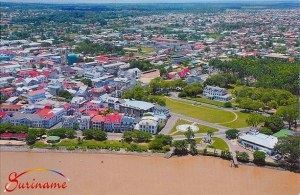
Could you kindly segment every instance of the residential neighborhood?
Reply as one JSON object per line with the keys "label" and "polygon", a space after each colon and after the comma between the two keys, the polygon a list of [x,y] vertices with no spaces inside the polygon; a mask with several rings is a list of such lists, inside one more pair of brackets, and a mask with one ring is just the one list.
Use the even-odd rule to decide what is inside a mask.
{"label": "residential neighborhood", "polygon": [[[148,182],[160,185],[159,180],[152,182],[153,172],[175,170],[177,176],[169,177],[170,181],[177,177],[196,174],[205,186],[218,185],[209,179],[215,175],[219,176],[213,180],[223,178],[214,172],[206,173],[207,170],[215,170],[228,179],[227,184],[238,179],[245,182],[241,188],[219,191],[200,191],[198,185],[182,191],[179,184],[165,192],[150,190],[148,194],[241,194],[249,184],[245,178],[251,178],[251,186],[255,184],[248,194],[296,194],[294,188],[287,189],[288,184],[279,185],[279,181],[283,181],[292,174],[300,173],[300,112],[299,108],[300,40],[300,21],[299,2],[254,2],[251,6],[248,2],[166,3],[87,3],[77,0],[81,3],[35,3],[1,2],[0,11],[0,138],[1,154],[25,152],[30,153],[63,153],[65,157],[55,163],[64,166],[71,154],[73,164],[82,169],[93,167],[94,171],[110,178],[113,171],[122,162],[106,156],[118,154],[129,156],[145,156],[147,167],[140,170],[142,175],[151,175]],[[131,159],[124,166],[130,171],[121,175],[127,177],[142,165]],[[145,194],[141,192],[125,191],[132,188],[127,186],[124,191],[104,190],[102,194]],[[276,175],[277,179],[269,178],[257,178],[256,170],[262,171],[259,175]],[[93,162],[80,155],[96,155]],[[274,173],[288,169],[286,177]],[[277,191],[272,188],[277,186],[282,187]],[[126,178],[121,181],[128,181],[133,178]],[[266,180],[272,180],[272,187]],[[220,185],[226,182],[217,180]],[[119,179],[117,173],[112,177]],[[265,167],[270,169],[261,169],[256,167]],[[171,160],[163,162],[162,158]],[[96,194],[92,191],[85,194]],[[234,169],[243,166],[240,170]],[[163,186],[172,186],[167,183]]]}

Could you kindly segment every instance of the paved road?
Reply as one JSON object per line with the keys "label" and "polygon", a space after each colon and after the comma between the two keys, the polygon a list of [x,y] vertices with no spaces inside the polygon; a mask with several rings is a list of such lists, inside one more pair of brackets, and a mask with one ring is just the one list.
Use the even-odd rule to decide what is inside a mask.
{"label": "paved road", "polygon": [[176,124],[176,121],[180,118],[176,117],[178,116],[172,115],[171,116],[168,120],[165,126],[160,132],[160,134],[169,134],[169,133],[174,125]]}

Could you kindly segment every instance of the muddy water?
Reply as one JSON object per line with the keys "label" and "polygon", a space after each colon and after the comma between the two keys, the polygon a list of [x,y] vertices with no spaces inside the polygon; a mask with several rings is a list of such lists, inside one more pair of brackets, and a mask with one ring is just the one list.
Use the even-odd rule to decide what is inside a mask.
{"label": "muddy water", "polygon": [[[48,153],[6,152],[0,152],[1,164],[0,163],[1,182],[1,189],[0,194],[67,194],[78,195],[82,194],[87,195],[91,194],[126,195],[142,195],[147,194],[152,195],[169,194],[173,195],[178,194],[186,195],[197,194],[241,194],[245,195],[252,194],[300,195],[300,174],[263,168],[244,166],[237,168],[231,168],[229,162],[224,160],[208,157],[185,157],[166,159],[159,157],[147,157],[123,155],[99,154]],[[70,179],[68,182],[63,176],[49,171],[35,171],[24,174],[18,178],[18,183],[24,183],[29,182],[29,185],[37,183],[43,184],[56,182],[61,184],[65,181],[67,186],[65,189],[17,189],[12,193],[3,192],[5,186],[8,181],[8,175],[12,172],[20,173],[31,168],[40,168],[42,167],[57,170]],[[13,188],[16,181],[9,187]]]}

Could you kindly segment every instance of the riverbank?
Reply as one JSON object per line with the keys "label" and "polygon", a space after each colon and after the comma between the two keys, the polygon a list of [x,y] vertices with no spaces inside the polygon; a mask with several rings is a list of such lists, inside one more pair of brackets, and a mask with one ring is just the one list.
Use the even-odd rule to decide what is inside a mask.
{"label": "riverbank", "polygon": [[[54,194],[128,194],[132,195],[137,194],[243,194],[282,194],[286,195],[293,194],[297,195],[300,191],[299,185],[300,181],[300,175],[291,172],[274,170],[248,166],[241,166],[238,168],[233,168],[229,166],[229,162],[225,160],[203,156],[199,157],[185,156],[187,157],[175,157],[168,159],[158,156],[115,155],[111,154],[71,153],[56,153],[48,152],[47,154],[36,152],[7,152],[1,151],[1,187],[3,188],[7,180],[9,173],[14,172],[20,173],[31,168],[41,167],[58,170],[71,180],[67,183],[68,187],[64,190],[60,189],[52,190],[19,190],[16,194]],[[22,180],[33,178],[45,181],[64,181],[60,177],[52,173],[44,172],[33,172],[23,177]]]}

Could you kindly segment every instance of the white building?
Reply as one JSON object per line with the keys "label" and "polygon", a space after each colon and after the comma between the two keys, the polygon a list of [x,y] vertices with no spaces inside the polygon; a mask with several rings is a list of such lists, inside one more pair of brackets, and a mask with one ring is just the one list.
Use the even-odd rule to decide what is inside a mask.
{"label": "white building", "polygon": [[228,101],[232,99],[232,95],[228,93],[227,92],[225,88],[216,87],[212,86],[206,86],[204,90],[203,91],[203,96],[206,98],[214,100],[223,101]]}
{"label": "white building", "polygon": [[240,135],[238,139],[240,144],[246,148],[250,148],[254,150],[264,151],[266,153],[270,155],[271,155],[275,152],[274,149],[274,148],[278,141],[277,137],[271,135],[267,135],[257,132],[259,131],[256,131]]}
{"label": "white building", "polygon": [[138,124],[138,129],[142,131],[148,132],[154,134],[156,134],[158,129],[159,123],[159,119],[157,117],[149,116],[144,116],[146,117],[142,117],[141,121]]}

